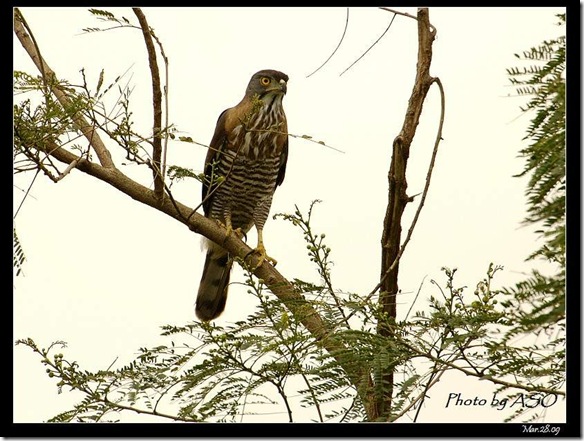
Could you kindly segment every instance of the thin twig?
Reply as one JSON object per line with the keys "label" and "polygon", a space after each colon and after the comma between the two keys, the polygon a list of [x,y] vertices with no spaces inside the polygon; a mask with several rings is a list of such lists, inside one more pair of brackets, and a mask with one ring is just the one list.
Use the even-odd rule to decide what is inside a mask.
{"label": "thin twig", "polygon": [[33,178],[26,191],[24,196],[19,205],[13,217],[13,219],[15,219],[19,212],[24,202],[28,196],[31,189],[40,171],[40,168],[36,168],[36,172]]}
{"label": "thin twig", "polygon": [[420,285],[412,303],[406,315],[404,320],[407,320],[418,298],[422,288],[424,282],[426,277],[425,276],[420,284]]}
{"label": "thin twig", "polygon": [[173,415],[159,412],[155,410],[148,410],[121,404],[109,400],[106,398],[101,400],[103,403],[117,410],[126,410],[141,414],[156,416],[176,421],[191,422],[195,422],[196,420],[189,418],[185,418],[178,415]]}
{"label": "thin twig", "polygon": [[[426,396],[427,391],[437,383],[438,383],[443,374],[446,372],[446,369],[441,369],[438,373],[432,380],[428,382],[427,387],[415,398],[411,401],[409,405],[404,408],[397,414],[391,416],[391,422],[395,421],[405,414],[423,398]],[[419,403],[421,409],[423,402]]]}
{"label": "thin twig", "polygon": [[[169,126],[169,70],[168,59],[164,53],[161,44],[160,48],[165,64],[165,75],[164,98],[165,103],[164,107],[165,123],[165,127],[168,128]],[[165,134],[163,147],[161,168],[162,178],[164,180],[166,176],[167,155],[168,147],[168,142],[169,138],[168,134]]]}
{"label": "thin twig", "polygon": [[[407,17],[413,19],[417,21],[418,19],[417,17],[407,13],[398,11],[387,7],[379,7],[379,9],[394,13],[395,14]],[[435,33],[436,28],[430,23],[429,25],[433,33]]]}
{"label": "thin twig", "polygon": [[56,178],[56,182],[60,181],[62,179],[73,169],[77,166],[78,162],[79,161],[72,161],[61,174]]}
{"label": "thin twig", "polygon": [[425,351],[420,351],[415,348],[406,342],[402,341],[401,343],[420,356],[448,367],[461,372],[468,376],[475,377],[481,380],[484,380],[510,388],[521,389],[530,392],[540,392],[562,396],[566,396],[565,392],[548,388],[532,386],[525,386],[517,383],[513,383],[495,378],[489,375],[483,374],[478,374],[473,371],[466,369],[446,360],[436,357]]}
{"label": "thin twig", "polygon": [[[324,141],[320,141],[314,140],[312,136],[308,135],[297,135],[272,129],[271,127],[267,129],[246,129],[246,132],[251,133],[267,133],[285,135],[289,136],[294,138],[301,139],[315,143],[331,149],[344,154],[344,151],[332,146],[327,145]],[[277,126],[279,125],[274,125]]]}
{"label": "thin twig", "polygon": [[345,153],[344,151],[334,147],[328,145],[322,141],[318,141],[314,140],[311,136],[305,135],[297,135],[289,133],[288,132],[288,136],[295,138],[297,138],[309,141],[320,145],[331,149],[340,153]]}
{"label": "thin twig", "polygon": [[[321,201],[319,200],[313,200],[308,211],[307,219],[306,222],[301,214],[300,215],[300,227],[302,231],[308,239],[309,244],[315,249],[314,254],[315,262],[320,269],[320,272],[329,294],[332,297],[343,320],[339,321],[337,325],[343,322],[346,324],[348,329],[350,329],[350,325],[340,302],[333,288],[332,283],[325,259],[327,259],[326,254],[324,259],[322,259],[318,250],[321,250],[322,238],[320,244],[317,242],[318,236],[313,234],[312,230],[310,227],[310,222],[313,208],[316,203]],[[300,213],[299,208],[295,206],[297,212]]]}
{"label": "thin twig", "polygon": [[373,44],[356,60],[339,75],[340,76],[341,76],[357,63],[380,41],[389,30],[394,20],[396,15],[394,14],[388,26],[385,30]]}
{"label": "thin twig", "polygon": [[188,223],[188,219],[184,217],[183,216],[181,211],[177,204],[177,202],[172,194],[170,189],[165,182],[164,184],[165,188],[165,190],[167,193],[174,208],[175,208],[177,215],[181,220],[182,222],[187,223]]}
{"label": "thin twig", "polygon": [[349,9],[347,6],[346,19],[345,26],[341,38],[336,47],[329,57],[327,58],[325,62],[305,78],[308,78],[317,72],[328,63],[331,58],[332,58],[339,48],[342,43],[346,33],[348,27],[349,19]]}

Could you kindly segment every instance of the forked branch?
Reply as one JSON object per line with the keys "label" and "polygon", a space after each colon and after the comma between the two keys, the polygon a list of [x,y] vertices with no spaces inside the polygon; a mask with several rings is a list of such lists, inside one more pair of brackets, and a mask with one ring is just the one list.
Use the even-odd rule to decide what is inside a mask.
{"label": "forked branch", "polygon": [[[14,31],[21,44],[34,63],[42,74],[44,83],[47,84],[51,91],[65,109],[73,108],[72,102],[68,95],[60,86],[55,73],[46,62],[38,50],[31,36],[25,27],[26,22],[19,9],[15,8],[13,19]],[[110,153],[96,131],[94,126],[87,121],[81,114],[75,113],[72,117],[73,121],[77,127],[84,135],[95,152],[102,166],[106,168],[115,168]]]}
{"label": "forked branch", "polygon": [[[429,71],[432,58],[432,45],[437,31],[430,25],[428,8],[420,8],[417,15],[418,33],[418,54],[415,81],[406,111],[401,131],[393,142],[393,152],[388,177],[389,190],[387,207],[383,225],[383,232],[381,242],[382,252],[380,282],[368,297],[370,297],[380,288],[379,303],[386,318],[378,323],[378,334],[392,339],[395,320],[397,315],[396,306],[396,297],[399,290],[398,281],[399,261],[410,239],[426,197],[441,135],[444,116],[444,96],[441,83],[430,76]],[[406,173],[411,143],[414,139],[428,90],[435,80],[440,88],[442,104],[442,114],[431,161],[422,198],[406,239],[401,246],[402,216],[407,203],[414,199],[407,195]],[[393,389],[393,366],[389,366],[383,376],[384,383],[389,386],[377,400],[376,405],[377,413],[386,420],[391,413],[391,404]]]}

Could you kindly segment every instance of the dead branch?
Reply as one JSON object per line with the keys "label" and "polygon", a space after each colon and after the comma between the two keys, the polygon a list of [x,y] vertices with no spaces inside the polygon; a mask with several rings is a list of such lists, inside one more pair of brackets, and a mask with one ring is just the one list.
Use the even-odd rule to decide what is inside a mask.
{"label": "dead branch", "polygon": [[[393,271],[402,256],[405,249],[411,238],[427,196],[440,141],[442,140],[442,133],[445,111],[445,96],[443,86],[439,78],[434,78],[433,82],[437,84],[440,90],[441,102],[441,113],[439,126],[429,166],[426,176],[425,186],[417,209],[405,239],[399,250],[399,251],[391,265],[387,269],[374,289],[368,295],[365,300],[369,300],[381,287],[391,271]],[[409,197],[408,202],[412,200],[414,197]]]}
{"label": "dead branch", "polygon": [[[393,324],[397,315],[396,306],[396,296],[399,290],[398,282],[399,260],[409,240],[425,199],[424,194],[405,243],[400,247],[402,230],[401,221],[406,204],[413,200],[407,194],[406,170],[411,144],[415,135],[426,96],[430,87],[434,80],[429,73],[432,56],[432,46],[435,36],[435,29],[430,25],[428,8],[419,8],[417,16],[419,46],[415,80],[400,134],[393,140],[393,153],[388,178],[389,187],[388,196],[388,203],[384,220],[381,243],[382,249],[379,304],[387,319],[379,321],[378,334],[391,338],[393,334]],[[376,398],[376,411],[380,417],[387,418],[390,414],[393,389],[393,367],[390,366],[383,375],[383,382],[388,385],[382,396]],[[442,128],[441,122],[426,182],[425,193],[427,193]],[[441,83],[438,83],[441,90]]]}
{"label": "dead branch", "polygon": [[160,83],[160,77],[156,53],[149,25],[146,18],[141,9],[135,7],[133,10],[139,21],[143,34],[148,54],[148,57],[152,80],[153,102],[153,162],[152,166],[154,182],[154,190],[160,199],[163,197],[164,187],[164,177],[161,172],[162,142],[161,134],[162,128],[161,124],[162,120],[162,95]]}
{"label": "dead branch", "polygon": [[[419,18],[408,13],[403,12],[386,7],[379,7],[379,9],[387,11],[392,13],[410,18],[416,20]],[[430,23],[429,25],[432,33],[436,34],[436,30],[434,26]]]}

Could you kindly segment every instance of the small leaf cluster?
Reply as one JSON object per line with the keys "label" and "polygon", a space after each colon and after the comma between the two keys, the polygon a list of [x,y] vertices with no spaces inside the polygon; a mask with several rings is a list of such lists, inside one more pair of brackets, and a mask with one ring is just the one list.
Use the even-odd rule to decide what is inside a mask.
{"label": "small leaf cluster", "polygon": [[16,271],[16,276],[20,275],[23,269],[24,263],[26,259],[22,246],[16,232],[16,228],[13,226],[13,267]]}
{"label": "small leaf cluster", "polygon": [[[34,77],[24,72],[14,71],[14,90],[19,99],[15,101],[13,108],[14,147],[13,152],[15,173],[39,169],[43,171],[54,180],[54,176],[61,173],[55,164],[39,149],[54,148],[55,145],[65,145],[73,143],[81,135],[75,125],[74,120],[76,114],[91,105],[86,97],[76,94],[71,95],[70,104],[65,107],[49,92],[51,87],[59,88],[70,93],[72,89],[67,81],[57,81],[53,76],[47,76],[44,80],[40,76]],[[20,96],[36,91],[41,93],[30,98],[24,98]]]}

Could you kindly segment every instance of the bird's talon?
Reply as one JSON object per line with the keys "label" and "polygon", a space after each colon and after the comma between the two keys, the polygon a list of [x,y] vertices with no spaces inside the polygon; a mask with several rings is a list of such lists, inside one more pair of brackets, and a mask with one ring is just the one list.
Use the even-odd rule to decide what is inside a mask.
{"label": "bird's talon", "polygon": [[270,262],[272,266],[276,266],[278,262],[277,261],[277,260],[271,257],[266,255],[265,259],[269,261]]}
{"label": "bird's talon", "polygon": [[264,247],[260,245],[255,249],[251,251],[246,255],[246,259],[251,254],[258,254],[258,261],[254,267],[253,267],[252,271],[254,271],[261,266],[264,262],[264,261],[268,261],[270,263],[274,266],[278,265],[277,264],[277,260],[267,255],[266,251]]}
{"label": "bird's talon", "polygon": [[226,233],[224,241],[232,234],[234,234],[240,239],[245,238],[245,234],[240,227],[233,229],[233,228],[230,222],[227,222],[227,224],[225,224],[219,220],[215,221],[222,227],[226,229]]}

